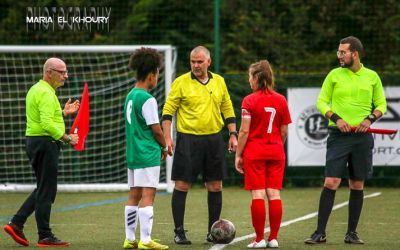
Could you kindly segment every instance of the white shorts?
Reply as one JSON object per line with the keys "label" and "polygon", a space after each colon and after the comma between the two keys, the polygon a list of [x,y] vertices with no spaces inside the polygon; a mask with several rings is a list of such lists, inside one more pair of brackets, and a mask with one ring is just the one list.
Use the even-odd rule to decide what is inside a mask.
{"label": "white shorts", "polygon": [[136,169],[128,169],[127,174],[128,172],[128,187],[152,187],[157,188],[159,183],[160,170],[160,166],[154,166],[156,167],[151,167]]}

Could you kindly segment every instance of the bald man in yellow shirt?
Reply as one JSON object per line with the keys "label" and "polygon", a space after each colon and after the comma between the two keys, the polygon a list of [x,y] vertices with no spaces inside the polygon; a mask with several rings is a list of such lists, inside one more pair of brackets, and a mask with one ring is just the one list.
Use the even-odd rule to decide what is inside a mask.
{"label": "bald man in yellow shirt", "polygon": [[[209,217],[206,241],[212,242],[213,240],[210,234],[211,225],[219,219],[222,207],[222,181],[226,173],[223,139],[220,132],[226,123],[229,130],[229,140],[228,151],[235,152],[237,145],[237,137],[235,116],[231,100],[223,77],[207,70],[211,63],[210,51],[202,46],[198,46],[191,51],[190,58],[191,71],[177,78],[173,83],[163,109],[163,120],[162,124],[165,138],[170,156],[175,151],[172,169],[172,179],[175,183],[172,199],[172,210],[175,227],[175,236],[174,240],[176,244],[191,244],[191,241],[186,238],[184,227],[184,219],[186,196],[193,182],[197,181],[197,177],[200,172],[208,192],[208,207]],[[171,119],[176,112],[177,130],[176,149],[171,136]]]}

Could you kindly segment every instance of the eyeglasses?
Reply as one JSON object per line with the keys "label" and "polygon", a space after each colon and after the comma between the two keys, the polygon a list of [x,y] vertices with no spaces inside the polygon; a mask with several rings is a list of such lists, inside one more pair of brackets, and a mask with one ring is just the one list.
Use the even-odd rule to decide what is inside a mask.
{"label": "eyeglasses", "polygon": [[337,53],[337,57],[343,57],[347,55],[345,54],[349,53],[347,52],[352,53],[351,51],[337,51],[336,55]]}
{"label": "eyeglasses", "polygon": [[68,73],[68,72],[66,69],[65,71],[59,70],[52,68],[50,68],[50,69],[59,73],[62,75],[67,75]]}

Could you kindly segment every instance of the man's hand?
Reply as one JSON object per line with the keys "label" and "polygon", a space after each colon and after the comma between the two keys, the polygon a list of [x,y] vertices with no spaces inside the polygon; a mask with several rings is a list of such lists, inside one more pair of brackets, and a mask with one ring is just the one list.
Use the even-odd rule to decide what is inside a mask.
{"label": "man's hand", "polygon": [[358,133],[366,133],[368,129],[371,125],[371,122],[367,119],[366,119],[362,121],[356,128],[355,132]]}
{"label": "man's hand", "polygon": [[228,150],[230,153],[235,152],[236,152],[237,147],[238,143],[237,138],[235,135],[231,135],[229,139],[228,148]]}
{"label": "man's hand", "polygon": [[65,117],[74,113],[78,111],[80,106],[80,104],[79,100],[75,100],[72,104],[71,98],[70,97],[64,107],[63,111],[64,117]]}
{"label": "man's hand", "polygon": [[174,148],[174,144],[172,138],[168,137],[170,138],[165,138],[166,145],[168,149],[168,151],[167,151],[169,156],[172,156],[173,154]]}
{"label": "man's hand", "polygon": [[73,146],[76,146],[74,145],[78,144],[79,138],[78,134],[65,134],[59,139],[65,143],[67,143]]}
{"label": "man's hand", "polygon": [[337,120],[336,124],[339,130],[344,133],[350,133],[351,131],[351,126],[342,119],[338,119],[340,120]]}

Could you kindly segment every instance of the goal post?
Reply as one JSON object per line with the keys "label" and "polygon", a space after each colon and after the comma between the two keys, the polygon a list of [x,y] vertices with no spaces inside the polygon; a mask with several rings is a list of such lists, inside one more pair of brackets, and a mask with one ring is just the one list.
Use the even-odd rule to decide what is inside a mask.
{"label": "goal post", "polygon": [[[85,46],[0,46],[0,137],[0,191],[28,191],[33,189],[35,185],[35,178],[25,152],[25,131],[26,127],[25,106],[25,96],[30,87],[42,78],[43,65],[48,57],[58,57],[64,60],[67,65],[69,77],[64,86],[57,90],[57,95],[62,107],[69,98],[80,100],[84,84],[88,83],[90,102],[90,112],[91,118],[90,131],[86,141],[85,151],[79,152],[75,151],[70,147],[63,147],[59,163],[58,179],[60,191],[122,191],[128,190],[126,177],[127,173],[125,154],[125,133],[123,111],[123,107],[126,95],[134,85],[134,74],[128,67],[130,55],[137,49],[144,47],[154,48],[163,55],[163,62],[157,87],[150,92],[157,99],[160,117],[162,107],[169,92],[171,84],[176,75],[177,49],[170,45],[151,45]],[[165,189],[171,193],[173,186],[170,175],[172,163],[171,157],[167,157],[166,161],[162,163],[161,168],[159,189]],[[65,118],[66,130],[71,126],[75,116]]]}

